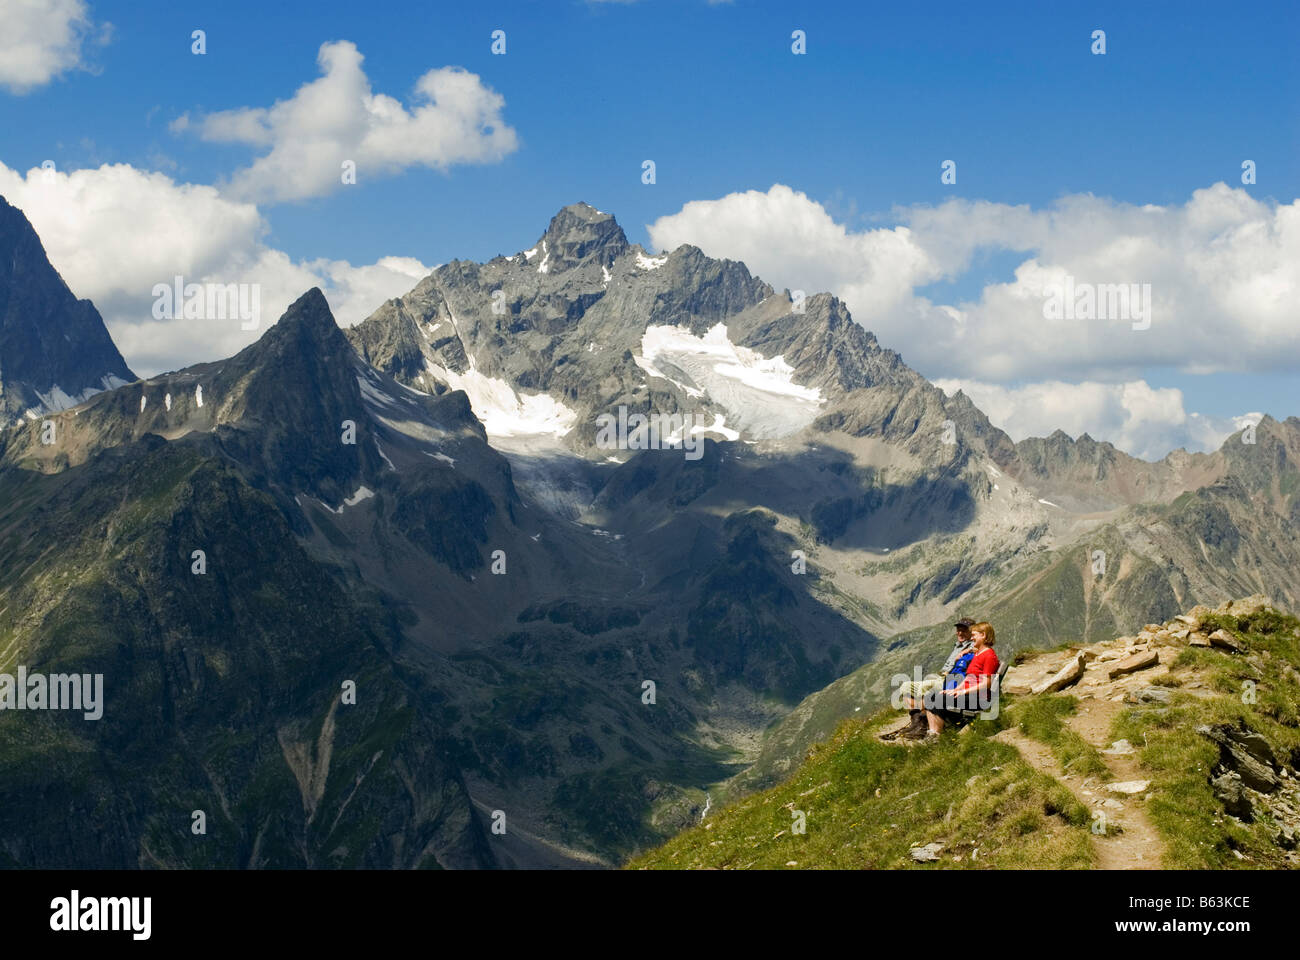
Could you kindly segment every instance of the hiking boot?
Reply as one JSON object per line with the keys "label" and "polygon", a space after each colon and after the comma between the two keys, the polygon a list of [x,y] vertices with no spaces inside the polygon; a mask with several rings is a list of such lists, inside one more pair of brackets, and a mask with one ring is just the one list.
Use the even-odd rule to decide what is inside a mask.
{"label": "hiking boot", "polygon": [[900,735],[900,739],[912,741],[919,741],[924,739],[929,735],[928,724],[925,720],[924,714],[921,714],[921,722],[910,727]]}
{"label": "hiking boot", "polygon": [[895,737],[907,739],[914,739],[918,733],[922,735],[928,727],[924,711],[918,710],[911,710],[910,723],[908,727],[898,732]]}

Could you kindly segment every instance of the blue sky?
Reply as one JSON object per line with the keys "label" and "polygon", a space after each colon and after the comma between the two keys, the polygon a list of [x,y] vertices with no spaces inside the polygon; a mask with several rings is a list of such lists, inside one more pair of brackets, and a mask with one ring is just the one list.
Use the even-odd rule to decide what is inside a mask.
{"label": "blue sky", "polygon": [[[0,95],[0,162],[19,172],[53,159],[61,172],[120,162],[185,183],[218,185],[260,152],[244,144],[215,144],[168,127],[178,116],[271,105],[318,76],[317,51],[328,40],[355,43],[372,87],[405,102],[422,73],[448,64],[466,68],[502,97],[519,145],[499,162],[457,165],[444,172],[417,167],[384,178],[361,175],[358,186],[298,202],[259,202],[266,244],[298,260],[332,259],[366,264],[394,254],[433,264],[456,258],[482,259],[530,245],[559,206],[581,199],[616,215],[633,241],[652,245],[646,226],[690,203],[783,184],[805,195],[851,232],[896,225],[895,210],[960,198],[1045,209],[1067,194],[1086,193],[1128,204],[1180,205],[1219,180],[1238,188],[1243,157],[1257,163],[1258,184],[1242,188],[1258,200],[1287,204],[1300,195],[1295,3],[1261,3],[1241,11],[1210,3],[799,4],[665,0],[472,4],[319,2],[308,5],[239,2],[90,2],[90,16],[113,24],[106,43],[88,42],[84,58],[94,69],[70,71],[22,95]],[[1196,377],[1197,410],[1223,418],[1253,409],[1298,414],[1296,369],[1285,367],[1255,378],[1243,399],[1238,372]],[[985,284],[1008,282],[1026,253],[978,250],[967,271],[919,286],[916,292],[940,303],[977,297]],[[1140,372],[1150,386],[1186,386],[1188,374],[1150,362]],[[958,184],[941,185],[938,164],[949,157],[958,161]],[[206,30],[207,55],[191,55],[190,31]],[[1092,30],[1106,30],[1107,55],[1089,53]],[[790,33],[806,30],[808,54],[792,56]],[[506,30],[507,55],[490,54],[490,33]],[[656,184],[640,183],[644,159],[656,162]]]}

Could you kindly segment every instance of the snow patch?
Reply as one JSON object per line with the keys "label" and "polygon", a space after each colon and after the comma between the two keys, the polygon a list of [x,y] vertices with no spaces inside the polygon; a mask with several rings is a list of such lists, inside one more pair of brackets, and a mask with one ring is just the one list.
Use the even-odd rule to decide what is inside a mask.
{"label": "snow patch", "polygon": [[[373,497],[375,493],[363,485],[358,487],[357,491],[350,497],[344,500],[345,506],[354,506],[362,501]],[[343,512],[341,507],[339,512]]]}
{"label": "snow patch", "polygon": [[113,390],[129,383],[112,374],[105,374],[99,378],[99,386],[86,388],[74,395],[68,393],[58,384],[52,385],[46,393],[35,391],[41,403],[24,412],[32,419],[37,419],[44,413],[52,413],[66,410],[86,402],[92,397],[100,393]]}
{"label": "snow patch", "polygon": [[824,401],[819,390],[794,383],[794,371],[780,355],[768,359],[756,351],[731,343],[725,324],[718,323],[699,338],[686,326],[651,325],[644,331],[640,355],[633,360],[650,376],[668,380],[692,398],[707,397],[733,417],[740,430],[758,439],[778,438],[796,432],[813,421]]}
{"label": "snow patch", "polygon": [[544,274],[549,272],[549,254],[547,250],[547,245],[544,239],[542,243],[543,255],[543,259],[538,268],[538,272]]}
{"label": "snow patch", "polygon": [[664,256],[655,258],[647,257],[639,251],[636,256],[636,265],[640,268],[649,271],[657,269],[662,266],[667,262],[668,257]]}
{"label": "snow patch", "polygon": [[470,370],[460,374],[445,369],[430,361],[426,361],[426,369],[434,376],[444,381],[454,390],[465,390],[473,411],[491,438],[547,435],[558,439],[568,434],[577,423],[577,413],[547,394],[523,394],[516,391],[504,380],[487,376],[478,371],[471,359]]}
{"label": "snow patch", "polygon": [[392,470],[397,471],[396,467],[384,451],[376,438],[375,444],[379,454]]}
{"label": "snow patch", "polygon": [[455,459],[441,452],[435,453],[430,453],[426,452],[426,455],[444,462],[453,467],[454,467]]}
{"label": "snow patch", "polygon": [[602,269],[603,279],[604,285],[608,286],[612,276],[607,266],[602,265]]}
{"label": "snow patch", "polygon": [[1038,502],[1045,505],[1060,509],[1059,505],[1056,504],[1044,499],[1040,498],[1039,497]]}
{"label": "snow patch", "polygon": [[729,440],[734,441],[740,439],[740,433],[725,426],[725,417],[716,413],[714,423],[710,426],[697,425],[692,428],[690,433],[695,434],[713,432],[722,434]]}

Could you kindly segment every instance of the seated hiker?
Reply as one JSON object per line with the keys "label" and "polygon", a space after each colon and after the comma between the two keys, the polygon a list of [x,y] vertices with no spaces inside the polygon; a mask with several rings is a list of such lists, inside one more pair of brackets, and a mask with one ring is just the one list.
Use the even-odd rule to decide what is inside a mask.
{"label": "seated hiker", "polygon": [[953,648],[938,674],[931,674],[920,680],[907,681],[900,685],[898,695],[902,703],[910,710],[911,724],[904,730],[886,737],[890,739],[897,736],[910,740],[918,740],[924,737],[929,728],[921,702],[927,693],[940,689],[954,687],[961,683],[974,653],[971,631],[975,621],[964,618],[955,623],[955,636]]}
{"label": "seated hiker", "polygon": [[965,709],[978,709],[982,706],[979,694],[990,687],[999,670],[1000,662],[994,650],[995,630],[989,622],[979,622],[971,628],[974,654],[960,683],[951,688],[933,692],[925,698],[925,713],[929,729],[923,738],[927,740],[937,739],[943,730],[946,716]]}

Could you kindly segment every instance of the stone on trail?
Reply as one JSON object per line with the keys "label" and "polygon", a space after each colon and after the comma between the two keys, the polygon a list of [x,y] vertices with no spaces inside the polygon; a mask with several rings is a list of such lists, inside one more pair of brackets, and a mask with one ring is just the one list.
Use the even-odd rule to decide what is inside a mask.
{"label": "stone on trail", "polygon": [[1128,755],[1134,753],[1134,749],[1131,743],[1126,739],[1121,739],[1112,743],[1108,749],[1101,751],[1103,754],[1114,755]]}
{"label": "stone on trail", "polygon": [[1209,641],[1213,646],[1229,650],[1233,652],[1243,652],[1244,648],[1234,637],[1225,630],[1219,629],[1209,635]]}
{"label": "stone on trail", "polygon": [[1145,651],[1134,655],[1122,661],[1110,668],[1109,673],[1110,679],[1113,680],[1120,676],[1155,666],[1159,663],[1159,655],[1157,651]]}
{"label": "stone on trail", "polygon": [[1085,668],[1085,660],[1081,655],[1071,660],[1054,675],[1034,685],[1032,689],[1033,694],[1038,695],[1048,692],[1054,692],[1064,688],[1078,681],[1083,675]]}
{"label": "stone on trail", "polygon": [[1143,793],[1150,787],[1150,780],[1137,780],[1135,781],[1125,781],[1107,784],[1106,789],[1112,792],[1127,795],[1135,795]]}

